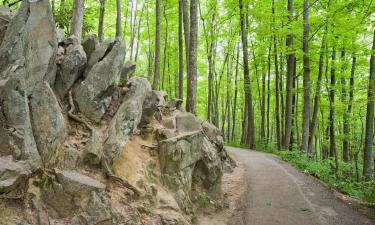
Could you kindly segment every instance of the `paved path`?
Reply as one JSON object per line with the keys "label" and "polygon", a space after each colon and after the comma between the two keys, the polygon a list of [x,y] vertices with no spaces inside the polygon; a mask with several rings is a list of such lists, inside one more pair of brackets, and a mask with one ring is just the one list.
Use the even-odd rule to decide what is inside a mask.
{"label": "paved path", "polygon": [[352,208],[345,203],[338,199],[317,180],[302,173],[273,155],[254,151],[243,150],[238,148],[227,147],[230,154],[237,160],[243,163],[245,167],[248,184],[248,190],[246,196],[244,211],[241,221],[234,223],[245,225],[371,225],[375,223]]}

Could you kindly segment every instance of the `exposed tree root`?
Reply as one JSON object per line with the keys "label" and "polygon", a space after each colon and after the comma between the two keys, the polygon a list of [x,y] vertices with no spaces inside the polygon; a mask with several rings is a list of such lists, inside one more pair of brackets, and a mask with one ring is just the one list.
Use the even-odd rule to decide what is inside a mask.
{"label": "exposed tree root", "polygon": [[81,116],[76,115],[74,114],[75,108],[74,102],[73,100],[72,93],[73,92],[69,91],[69,101],[70,109],[68,113],[69,118],[70,118],[76,121],[76,122],[83,123],[92,133],[94,132],[94,128],[88,123],[86,119]]}

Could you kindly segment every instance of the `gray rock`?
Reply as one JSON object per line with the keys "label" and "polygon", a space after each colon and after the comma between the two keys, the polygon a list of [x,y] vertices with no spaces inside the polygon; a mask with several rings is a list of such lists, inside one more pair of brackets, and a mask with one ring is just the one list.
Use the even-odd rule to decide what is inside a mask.
{"label": "gray rock", "polygon": [[62,145],[66,137],[66,127],[65,120],[63,116],[62,111],[58,102],[53,92],[48,83],[44,82],[36,87],[33,93],[30,101],[32,118],[32,122],[35,139],[43,162],[46,167],[50,167],[56,165],[58,153],[62,149]]}
{"label": "gray rock", "polygon": [[[77,80],[80,76],[87,61],[86,57],[86,53],[84,51],[82,46],[78,42],[78,44],[73,40],[71,44],[69,44],[65,49],[65,53],[62,59],[58,64],[57,73],[56,77],[55,88],[58,94],[61,98],[65,96],[73,85]],[[74,36],[70,39],[76,39]]]}
{"label": "gray rock", "polygon": [[0,157],[0,194],[7,193],[13,191],[17,189],[22,189],[23,191],[27,190],[28,180],[28,179],[31,174],[31,170],[27,163],[23,161],[19,161],[17,162],[13,161],[12,157],[11,156],[9,157]]}
{"label": "gray rock", "polygon": [[97,37],[94,35],[90,35],[86,37],[86,38],[82,43],[83,48],[86,54],[88,60],[88,62],[93,52],[99,47],[99,43]]}
{"label": "gray rock", "polygon": [[25,86],[22,79],[11,78],[1,83],[0,86],[0,101],[2,105],[0,103],[0,156],[13,155],[14,159],[27,161],[33,171],[41,167],[42,161],[37,148],[30,119],[29,103],[26,90],[24,92]]}
{"label": "gray rock", "polygon": [[224,147],[224,141],[222,133],[217,127],[210,123],[206,121],[205,121],[201,123],[204,134],[208,137],[208,138],[211,142],[215,144],[221,149]]}
{"label": "gray rock", "polygon": [[193,114],[189,113],[178,112],[175,117],[176,119],[176,127],[179,133],[192,132],[201,130],[201,125],[200,123]]}
{"label": "gray rock", "polygon": [[99,166],[101,163],[102,158],[104,149],[103,148],[103,143],[102,139],[97,133],[93,133],[88,143],[84,153],[83,155],[83,159],[84,163],[91,165]]}
{"label": "gray rock", "polygon": [[72,224],[77,224],[98,225],[110,225],[114,224],[112,217],[113,217],[112,214],[108,200],[104,197],[95,192],[91,192],[89,201],[87,203],[82,206],[83,211],[81,212],[76,216],[72,219]]}
{"label": "gray rock", "polygon": [[57,40],[55,28],[55,24],[49,0],[39,0],[33,1],[29,0],[25,0],[15,16],[11,21],[7,30],[3,41],[0,48],[0,79],[5,79],[14,75],[11,71],[16,65],[18,68],[18,74],[25,80],[26,90],[30,95],[37,84],[42,81],[46,81],[51,84],[54,83],[56,70],[55,60],[57,48]]}
{"label": "gray rock", "polygon": [[[75,101],[77,102],[79,110],[88,118],[96,122],[100,122],[109,105],[111,100],[111,96],[120,77],[120,74],[125,54],[124,47],[124,41],[121,39],[117,39],[114,43],[112,47],[108,49],[109,51],[101,60],[94,65],[87,75],[86,79],[75,89],[74,93]],[[94,57],[95,51],[90,58],[90,60]]]}
{"label": "gray rock", "polygon": [[155,113],[158,111],[162,110],[165,104],[164,93],[165,92],[157,91],[152,90],[154,91],[149,92],[143,103],[142,116],[139,126],[141,129],[144,128],[151,123],[154,118]]}
{"label": "gray rock", "polygon": [[6,6],[0,6],[0,46],[2,42],[6,31],[10,22],[12,18],[12,14],[10,8]]}
{"label": "gray rock", "polygon": [[[85,72],[84,71],[84,76],[87,77],[90,71],[94,66],[94,65],[103,60],[106,56],[112,49],[115,45],[116,44],[116,40],[112,38],[107,40],[99,45],[97,41],[96,36],[95,38],[91,36],[82,44],[87,55],[88,60]],[[121,68],[120,71],[122,69],[122,65],[121,64]]]}
{"label": "gray rock", "polygon": [[121,76],[119,84],[121,86],[125,84],[131,77],[134,73],[136,69],[136,63],[133,61],[129,61],[124,64],[124,65],[121,72]]}
{"label": "gray rock", "polygon": [[57,40],[59,44],[65,39],[65,33],[63,29],[61,29],[57,28],[56,30],[56,34]]}
{"label": "gray rock", "polygon": [[124,98],[125,99],[114,117],[111,121],[107,131],[108,138],[105,144],[106,153],[110,160],[113,162],[118,156],[124,148],[129,138],[133,133],[138,126],[141,121],[142,115],[143,104],[148,94],[151,90],[151,86],[147,79],[139,77],[134,78],[130,79],[127,85],[129,90],[127,92]]}
{"label": "gray rock", "polygon": [[65,192],[73,196],[77,196],[82,194],[83,192],[85,193],[89,193],[92,191],[104,191],[106,186],[104,184],[97,180],[83,174],[81,174],[75,171],[61,170],[55,169],[55,171],[58,183],[62,185],[64,192]]}

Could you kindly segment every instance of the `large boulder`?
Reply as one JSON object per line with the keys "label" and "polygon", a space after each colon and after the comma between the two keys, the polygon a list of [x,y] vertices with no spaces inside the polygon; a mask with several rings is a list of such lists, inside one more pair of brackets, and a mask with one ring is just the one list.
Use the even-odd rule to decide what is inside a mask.
{"label": "large boulder", "polygon": [[147,79],[139,77],[131,78],[127,84],[128,90],[124,98],[124,101],[111,121],[107,131],[108,138],[105,144],[106,153],[111,161],[117,158],[121,152],[124,148],[129,138],[137,128],[141,121],[142,116],[143,104],[148,94],[151,90],[151,86]]}
{"label": "large boulder", "polygon": [[56,165],[58,158],[57,158],[59,151],[63,148],[63,143],[66,137],[66,125],[64,117],[60,106],[54,93],[47,82],[44,82],[36,87],[33,93],[30,101],[32,118],[32,122],[34,134],[40,155],[41,155],[44,165],[48,167]]}
{"label": "large boulder", "polygon": [[116,43],[115,39],[111,38],[100,44],[98,44],[97,39],[92,36],[90,37],[84,41],[83,46],[85,51],[88,56],[88,60],[86,68],[84,72],[84,76],[87,77],[89,72],[94,66],[96,64],[105,58],[106,56],[112,49]]}
{"label": "large boulder", "polygon": [[0,157],[0,195],[6,193],[4,194],[14,191],[18,189],[21,189],[21,191],[26,191],[28,183],[28,179],[31,174],[31,170],[27,163],[23,161],[19,161],[17,162],[13,161],[12,157],[8,157]]}
{"label": "large boulder", "polygon": [[[96,122],[100,122],[108,107],[111,100],[111,96],[119,79],[125,55],[124,46],[124,42],[121,38],[117,38],[112,47],[107,49],[108,50],[97,63],[93,65],[92,69],[88,73],[86,79],[75,89],[74,93],[75,101],[77,102],[79,110],[88,118]],[[88,65],[89,66],[91,60],[94,56],[95,52],[91,56]]]}
{"label": "large boulder", "polygon": [[5,79],[14,75],[11,68],[18,67],[18,72],[25,81],[26,88],[22,90],[30,94],[38,83],[45,80],[51,84],[54,83],[56,70],[55,60],[57,49],[57,40],[54,19],[49,0],[25,0],[15,16],[11,21],[7,30],[3,41],[0,48],[0,79]]}
{"label": "large boulder", "polygon": [[13,155],[14,159],[27,161],[33,171],[41,167],[42,161],[37,148],[31,123],[30,118],[29,102],[27,94],[25,90],[25,85],[22,79],[10,78],[4,81],[0,81],[0,105],[0,156]]}
{"label": "large boulder", "polygon": [[58,65],[55,86],[55,88],[60,97],[64,97],[68,92],[69,90],[77,80],[80,76],[87,61],[86,54],[83,48],[79,43],[78,39],[73,36],[67,39],[74,39],[65,46],[65,50],[61,60],[59,60]]}

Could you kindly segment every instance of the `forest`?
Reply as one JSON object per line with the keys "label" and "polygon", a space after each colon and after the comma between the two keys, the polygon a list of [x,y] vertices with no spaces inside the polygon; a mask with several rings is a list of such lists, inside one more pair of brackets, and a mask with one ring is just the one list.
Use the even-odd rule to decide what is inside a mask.
{"label": "forest", "polygon": [[[137,63],[136,74],[146,77],[152,84],[153,90],[166,90],[170,99],[182,99],[188,111],[220,128],[225,138],[226,144],[275,153],[312,175],[318,177],[330,185],[373,206],[375,200],[375,158],[373,153],[374,135],[375,77],[375,3],[371,0],[183,0],[176,1],[163,0],[50,0],[57,27],[82,39],[94,33],[102,43],[110,37],[120,36],[125,39],[126,59]],[[19,1],[3,0],[3,4],[15,9],[20,6]]]}

